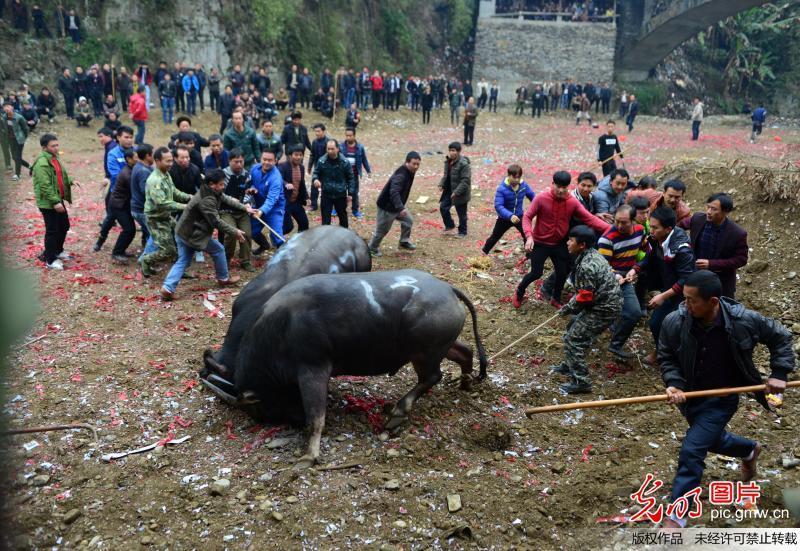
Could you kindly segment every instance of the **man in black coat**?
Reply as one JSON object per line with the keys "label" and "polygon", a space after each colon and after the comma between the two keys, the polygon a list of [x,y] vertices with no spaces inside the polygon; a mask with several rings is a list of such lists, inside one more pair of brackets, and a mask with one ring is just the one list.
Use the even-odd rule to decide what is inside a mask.
{"label": "man in black coat", "polygon": [[283,226],[283,235],[288,235],[294,227],[293,220],[297,223],[299,233],[309,228],[308,218],[304,208],[308,201],[308,192],[305,181],[305,172],[303,164],[304,148],[296,143],[290,150],[286,161],[276,165],[283,179],[286,202]]}
{"label": "man in black coat", "polygon": [[709,270],[719,276],[722,286],[722,296],[735,299],[737,270],[747,264],[749,250],[746,230],[727,217],[734,208],[733,200],[728,193],[715,193],[708,198],[705,213],[695,213],[692,217],[681,222],[690,233],[692,248],[696,259],[696,267],[701,270]]}
{"label": "man in black coat", "polygon": [[410,241],[413,219],[406,206],[415,175],[421,163],[421,157],[416,151],[412,151],[407,154],[405,163],[395,171],[383,188],[377,200],[376,228],[369,244],[370,255],[377,257],[382,255],[379,249],[380,244],[384,237],[389,232],[394,221],[398,220],[401,225],[401,233],[399,247],[409,250],[413,250],[417,247]]}
{"label": "man in black coat", "polygon": [[[685,303],[663,321],[658,348],[658,358],[669,401],[679,407],[690,424],[682,443],[672,491],[672,502],[700,488],[707,452],[742,458],[741,479],[746,482],[752,480],[756,473],[756,463],[761,450],[760,443],[726,432],[726,426],[738,408],[739,395],[687,399],[683,392],[690,391],[765,384],[753,361],[753,351],[759,343],[766,345],[770,353],[770,374],[766,382],[766,392],[775,395],[781,394],[786,387],[787,374],[795,370],[795,358],[791,333],[777,321],[747,309],[742,305],[721,295],[722,287],[718,275],[702,269],[687,277],[684,287]],[[664,527],[674,528],[685,526],[685,519],[673,513],[664,523]],[[763,392],[758,392],[755,398],[768,410],[768,402]]]}
{"label": "man in black coat", "polygon": [[202,182],[200,170],[191,162],[190,149],[185,145],[181,144],[176,146],[174,153],[175,157],[175,162],[170,169],[169,173],[176,188],[186,194],[193,195],[199,190]]}
{"label": "man in black coat", "polygon": [[72,77],[68,68],[65,68],[58,80],[58,88],[64,99],[64,103],[67,116],[70,120],[74,118],[74,107],[76,98],[75,81]]}

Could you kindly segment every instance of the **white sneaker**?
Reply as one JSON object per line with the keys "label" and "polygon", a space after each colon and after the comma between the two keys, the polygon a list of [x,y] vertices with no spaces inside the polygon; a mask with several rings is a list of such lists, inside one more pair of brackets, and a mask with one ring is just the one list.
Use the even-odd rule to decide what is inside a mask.
{"label": "white sneaker", "polygon": [[199,263],[203,263],[205,262],[205,258],[203,253],[201,252],[197,252],[196,251],[194,260]]}
{"label": "white sneaker", "polygon": [[62,251],[57,257],[57,259],[64,260],[73,260],[74,258],[73,256],[65,251]]}
{"label": "white sneaker", "polygon": [[49,269],[58,270],[63,270],[64,268],[63,264],[61,260],[57,258],[56,260],[55,260],[51,263],[47,264],[47,268]]}

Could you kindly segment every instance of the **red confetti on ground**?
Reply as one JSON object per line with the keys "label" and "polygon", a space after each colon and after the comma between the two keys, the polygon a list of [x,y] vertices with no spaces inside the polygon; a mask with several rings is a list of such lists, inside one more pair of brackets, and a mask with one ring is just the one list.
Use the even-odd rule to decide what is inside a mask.
{"label": "red confetti on ground", "polygon": [[374,433],[379,433],[383,430],[385,423],[381,412],[386,402],[381,398],[360,398],[349,395],[343,395],[347,404],[344,409],[346,413],[361,412],[366,414],[368,423],[372,428]]}
{"label": "red confetti on ground", "polygon": [[[607,372],[606,376],[610,379],[619,374],[624,374],[632,371],[632,367],[621,364],[611,361],[604,363],[604,367]],[[598,368],[597,364],[594,364],[593,367]]]}
{"label": "red confetti on ground", "polygon": [[528,363],[531,367],[535,367],[533,368],[539,367],[546,362],[546,358],[541,356],[535,356],[531,358],[529,358]]}
{"label": "red confetti on ground", "polygon": [[187,392],[193,388],[198,385],[198,381],[195,379],[187,379],[182,382],[183,387],[182,391]]}
{"label": "red confetti on ground", "polygon": [[106,295],[105,295],[98,299],[95,304],[95,308],[101,311],[110,312],[114,310],[113,303],[113,299]]}
{"label": "red confetti on ground", "polygon": [[589,444],[582,451],[582,456],[580,461],[583,462],[588,462],[590,450],[593,448],[593,445]]}
{"label": "red confetti on ground", "polygon": [[84,275],[86,276],[75,277],[74,281],[80,285],[85,286],[104,283],[104,280],[90,275]]}
{"label": "red confetti on ground", "polygon": [[158,370],[162,370],[166,368],[166,362],[161,360],[152,360],[147,363],[152,367]]}
{"label": "red confetti on ground", "polygon": [[233,440],[238,438],[233,432],[233,422],[230,420],[225,423],[226,431],[226,438],[229,440]]}
{"label": "red confetti on ground", "polygon": [[422,224],[437,229],[443,230],[444,228],[443,224],[441,222],[437,222],[432,220],[424,220],[423,219]]}
{"label": "red confetti on ground", "polygon": [[513,302],[513,300],[512,296],[504,296],[506,297],[502,297],[497,301],[500,303],[507,303],[509,304]]}

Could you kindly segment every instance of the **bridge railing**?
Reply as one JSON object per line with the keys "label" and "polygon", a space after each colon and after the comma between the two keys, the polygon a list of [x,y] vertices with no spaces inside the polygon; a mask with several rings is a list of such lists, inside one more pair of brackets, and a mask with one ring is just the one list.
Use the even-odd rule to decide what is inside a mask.
{"label": "bridge railing", "polygon": [[512,12],[495,13],[490,15],[491,18],[498,18],[528,20],[555,21],[570,22],[603,22],[612,23],[616,21],[618,15],[595,15],[591,16],[581,15],[576,17],[575,13],[571,12],[553,12],[531,11],[516,11]]}

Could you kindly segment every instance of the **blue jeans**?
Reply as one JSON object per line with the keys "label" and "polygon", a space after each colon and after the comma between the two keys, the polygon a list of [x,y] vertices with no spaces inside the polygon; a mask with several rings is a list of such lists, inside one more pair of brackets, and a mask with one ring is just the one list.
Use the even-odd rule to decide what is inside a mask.
{"label": "blue jeans", "polygon": [[196,114],[196,101],[197,97],[196,92],[186,93],[187,106],[187,110],[189,114],[194,115]]}
{"label": "blue jeans", "polygon": [[164,124],[170,124],[173,122],[175,103],[175,97],[161,97],[162,112],[162,116]]}
{"label": "blue jeans", "polygon": [[351,88],[347,90],[345,98],[345,105],[341,107],[343,107],[343,109],[349,109],[352,104],[353,104],[355,100],[355,96],[356,92],[354,88]]}
{"label": "blue jeans", "polygon": [[151,95],[150,86],[146,85],[142,85],[145,91],[145,103],[147,112],[151,111],[150,110],[150,103]]}
{"label": "blue jeans", "polygon": [[134,121],[135,126],[136,125],[137,129],[135,137],[135,144],[140,145],[144,143],[145,129],[145,121]]}
{"label": "blue jeans", "polygon": [[144,242],[148,241],[150,237],[149,227],[148,229],[146,215],[142,212],[135,212],[131,211],[131,214],[135,221],[139,224],[141,233],[142,233],[142,238]]}
{"label": "blue jeans", "polygon": [[362,110],[368,110],[370,106],[371,102],[372,94],[371,90],[364,90],[366,91],[362,91],[362,107],[361,105]]}
{"label": "blue jeans", "polygon": [[611,346],[621,348],[629,338],[639,320],[642,318],[642,312],[636,292],[635,285],[631,283],[626,283],[620,288],[623,299],[623,303],[619,318],[615,322],[612,327]]}
{"label": "blue jeans", "polygon": [[[191,248],[181,237],[176,234],[175,238],[178,251],[178,259],[170,270],[162,286],[170,292],[174,292],[176,288],[187,268],[191,265],[196,249]],[[215,266],[216,278],[219,280],[227,280],[229,276],[226,257],[223,245],[214,239],[210,239],[205,249],[213,258]]]}
{"label": "blue jeans", "polygon": [[655,344],[658,345],[661,326],[666,316],[676,310],[682,301],[682,297],[675,296],[665,301],[665,302],[659,307],[652,311],[649,322],[649,326],[654,339]]}
{"label": "blue jeans", "polygon": [[297,96],[297,90],[290,89],[289,92],[289,99],[288,106],[290,110],[294,110],[296,104]]}
{"label": "blue jeans", "polygon": [[724,429],[738,408],[738,395],[731,396],[689,400],[682,411],[689,425],[681,447],[676,475],[673,483],[672,496],[673,501],[700,485],[705,465],[704,461],[708,452],[732,457],[745,458],[754,450],[756,443],[748,439],[729,433]]}
{"label": "blue jeans", "polygon": [[693,121],[692,124],[692,140],[696,141],[697,140],[699,139],[699,133],[701,122],[702,121]]}

